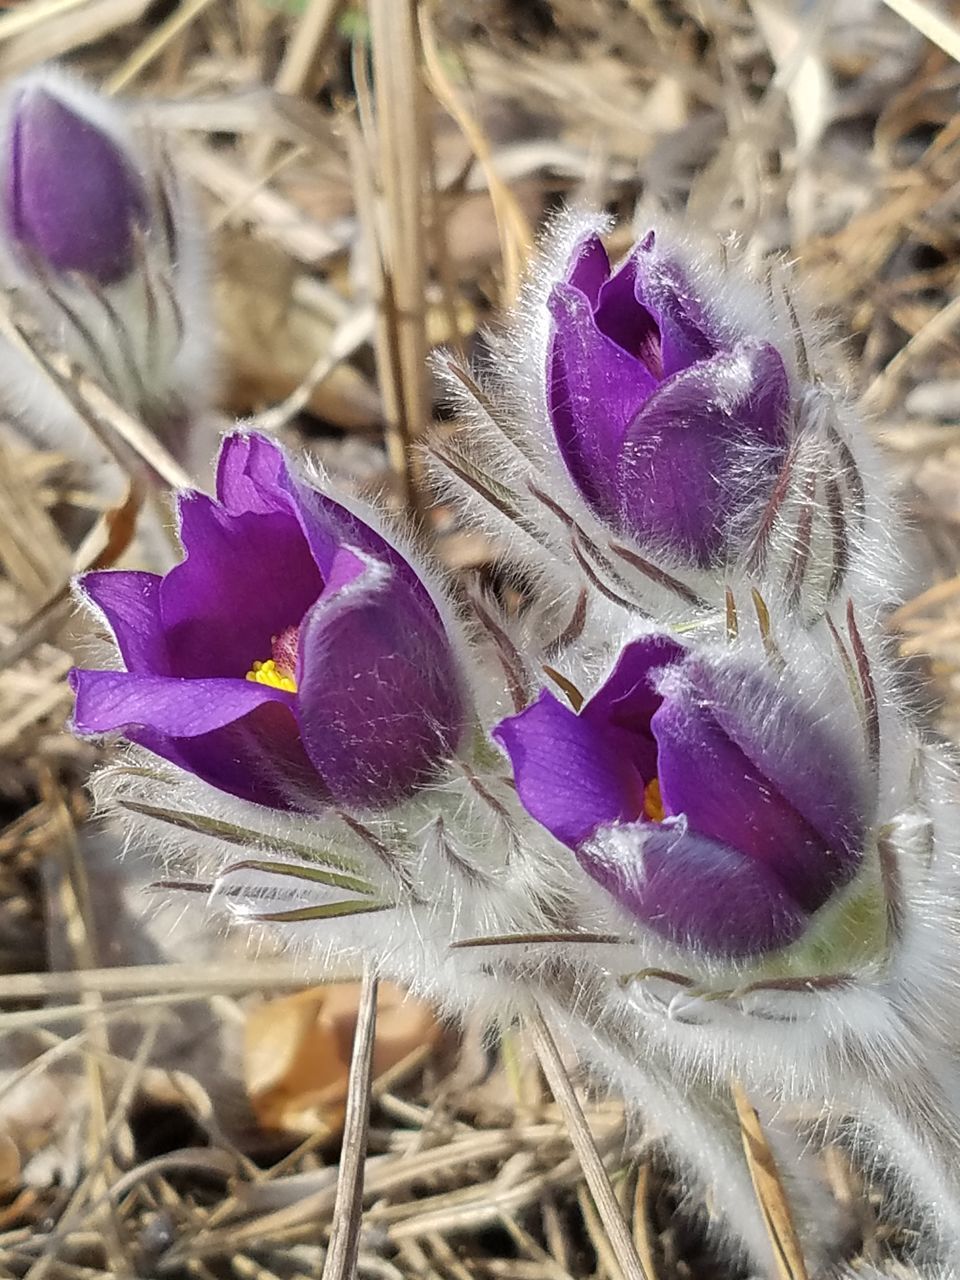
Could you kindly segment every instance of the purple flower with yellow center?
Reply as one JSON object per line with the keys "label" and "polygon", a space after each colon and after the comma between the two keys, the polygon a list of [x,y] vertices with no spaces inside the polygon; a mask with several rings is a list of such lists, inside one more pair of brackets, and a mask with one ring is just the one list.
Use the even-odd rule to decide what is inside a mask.
{"label": "purple flower with yellow center", "polygon": [[62,79],[41,72],[17,90],[6,129],[3,199],[7,229],[14,242],[45,267],[58,273],[81,272],[105,286],[117,283],[131,273],[136,265],[135,234],[148,223],[148,201],[142,180],[116,137],[81,108],[88,99],[98,107],[94,96]]}
{"label": "purple flower with yellow center", "polygon": [[788,378],[779,352],[767,342],[744,336],[735,338],[718,321],[681,263],[662,252],[651,231],[615,272],[597,235],[586,236],[573,252],[565,280],[555,285],[548,300],[552,321],[547,360],[547,406],[556,441],[569,475],[592,510],[614,530],[703,566],[729,557],[744,519],[773,484],[787,449]]}
{"label": "purple flower with yellow center", "polygon": [[671,638],[655,634],[627,645],[605,684],[576,712],[548,691],[520,713],[501,722],[493,733],[511,759],[520,800],[529,813],[575,853],[582,867],[633,917],[676,943],[730,958],[775,950],[794,941],[808,929],[812,915],[857,873],[868,828],[865,788],[857,768],[823,723],[798,704],[764,671],[692,653]]}
{"label": "purple flower with yellow center", "polygon": [[468,714],[459,669],[436,602],[412,566],[389,542],[352,512],[292,474],[282,450],[262,436],[236,434],[225,439],[219,459],[216,500],[200,493],[185,493],[180,501],[180,534],[186,558],[165,575],[123,571],[90,573],[81,578],[81,591],[109,622],[126,670],[73,670],[70,681],[76,692],[75,730],[84,736],[116,731],[222,790],[265,806],[310,810],[329,804],[373,810],[407,799],[439,774],[463,736]]}

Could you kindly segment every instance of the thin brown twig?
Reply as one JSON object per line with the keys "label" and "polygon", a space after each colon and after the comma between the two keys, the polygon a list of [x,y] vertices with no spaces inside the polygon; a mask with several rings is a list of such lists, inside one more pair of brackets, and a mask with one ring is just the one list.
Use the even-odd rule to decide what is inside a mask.
{"label": "thin brown twig", "polygon": [[550,1089],[565,1118],[577,1154],[614,1256],[625,1280],[655,1280],[646,1271],[638,1254],[628,1225],[625,1220],[576,1094],[565,1068],[554,1038],[540,1007],[534,1006],[526,1012],[526,1021],[532,1033],[535,1048]]}
{"label": "thin brown twig", "polygon": [[359,1247],[367,1138],[372,1080],[372,1065],[375,1040],[378,980],[368,964],[363,973],[353,1051],[349,1074],[343,1141],[330,1243],[323,1271],[323,1280],[350,1280],[354,1277]]}

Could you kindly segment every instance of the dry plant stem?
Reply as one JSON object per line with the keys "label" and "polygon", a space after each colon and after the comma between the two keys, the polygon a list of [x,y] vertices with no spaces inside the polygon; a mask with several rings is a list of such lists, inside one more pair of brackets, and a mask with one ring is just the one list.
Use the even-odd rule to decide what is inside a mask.
{"label": "dry plant stem", "polygon": [[906,373],[911,363],[939,344],[947,341],[960,322],[960,297],[956,297],[939,311],[901,347],[869,385],[860,400],[860,406],[866,413],[879,414],[888,410],[896,396],[901,379]]}
{"label": "dry plant stem", "polygon": [[14,455],[0,439],[0,565],[33,608],[41,605],[69,569],[69,557],[47,510],[39,503],[33,486],[26,484]]}
{"label": "dry plant stem", "polygon": [[359,1003],[357,1024],[349,1075],[345,1122],[331,1238],[322,1280],[350,1280],[355,1275],[362,1217],[363,1177],[366,1156],[376,1019],[376,1007],[378,982],[370,965],[364,967]]}
{"label": "dry plant stem", "polygon": [[140,422],[114,402],[97,383],[79,371],[66,356],[59,353],[47,355],[37,350],[3,304],[0,308],[0,333],[35,366],[39,374],[59,390],[66,400],[126,472],[127,461],[117,447],[120,442],[127,446],[166,484],[174,488],[189,488],[192,482],[189,476],[151,432]]}
{"label": "dry plant stem", "polygon": [[86,4],[88,0],[50,0],[45,4],[37,3],[26,8],[16,9],[6,12],[0,22],[0,42],[5,41],[40,23],[52,21],[55,17]]}
{"label": "dry plant stem", "polygon": [[635,1246],[646,1270],[652,1276],[656,1275],[656,1270],[647,1205],[650,1197],[651,1177],[651,1167],[649,1162],[645,1160],[638,1169],[633,1198],[632,1233]]}
{"label": "dry plant stem", "polygon": [[425,297],[427,281],[425,252],[424,181],[425,177],[423,92],[420,77],[420,49],[414,0],[369,0],[373,58],[378,164],[385,214],[382,230],[383,303],[387,321],[393,332],[390,344],[397,413],[386,440],[391,463],[402,482],[406,498],[415,506],[417,484],[410,454],[410,442],[430,423],[430,406],[426,359]]}
{"label": "dry plant stem", "polygon": [[164,964],[94,969],[73,972],[12,974],[3,976],[2,994],[3,1002],[17,1002],[91,994],[125,997],[154,993],[209,995],[276,989],[300,989],[319,977],[302,966],[286,962],[261,961],[233,964],[230,972],[214,973],[192,964]]}
{"label": "dry plant stem", "polygon": [[[95,952],[89,884],[79,850],[73,821],[59,785],[45,767],[39,779],[41,793],[55,815],[60,837],[56,845],[62,865],[59,889],[59,898],[71,960],[81,966],[91,966]],[[100,993],[88,992],[83,1001],[87,1015],[84,1045],[84,1063],[90,1102],[87,1137],[88,1176],[70,1197],[65,1210],[68,1218],[88,1191],[105,1193],[117,1174],[107,1145],[108,1123],[102,1063],[110,1051]],[[29,1280],[43,1280],[56,1260],[57,1241],[53,1240],[28,1273]],[[115,1225],[109,1221],[102,1224],[104,1240],[114,1264],[120,1261],[122,1253]]]}
{"label": "dry plant stem", "polygon": [[654,1280],[645,1270],[588,1126],[578,1099],[565,1069],[555,1041],[541,1010],[534,1005],[526,1014],[526,1021],[532,1032],[535,1048],[548,1083],[556,1101],[564,1114],[574,1146],[613,1252],[625,1280]]}
{"label": "dry plant stem", "polygon": [[334,333],[328,347],[316,360],[299,386],[282,401],[259,415],[254,421],[255,428],[270,431],[277,431],[290,422],[307,404],[313,391],[341,364],[350,358],[359,347],[367,340],[374,325],[374,316],[369,308],[363,307],[347,317]]}
{"label": "dry plant stem", "polygon": [[[115,1140],[120,1129],[126,1123],[131,1105],[150,1058],[160,1024],[155,1021],[147,1025],[135,1057],[131,1062],[111,1114],[104,1127],[97,1150],[89,1161],[87,1171],[73,1192],[52,1236],[36,1266],[37,1277],[41,1276],[56,1259],[57,1246],[82,1220],[85,1210],[110,1210],[111,1203],[116,1203],[119,1178],[111,1157],[110,1144]],[[104,1179],[103,1172],[110,1169],[110,1176]]]}
{"label": "dry plant stem", "polygon": [[[311,93],[311,81],[336,29],[336,24],[345,5],[345,0],[309,0],[287,44],[274,80],[274,89],[279,94],[294,96],[305,92],[308,98]],[[269,165],[276,140],[268,134],[257,139],[252,153],[251,168],[256,172],[262,172]]]}
{"label": "dry plant stem", "polygon": [[434,4],[429,2],[420,9],[420,30],[426,70],[432,92],[455,120],[465,136],[485,176],[496,221],[504,276],[503,299],[506,306],[513,305],[517,299],[527,261],[532,251],[533,234],[528,221],[516,197],[497,172],[490,143],[480,124],[462,101],[444,67],[433,26]]}
{"label": "dry plant stem", "polygon": [[777,1169],[773,1154],[764,1134],[758,1115],[741,1086],[734,1080],[730,1085],[740,1125],[744,1150],[756,1195],[770,1240],[780,1280],[810,1280],[783,1184]]}
{"label": "dry plant stem", "polygon": [[[61,584],[53,589],[23,624],[15,639],[0,650],[0,672],[6,670],[32,651],[64,621],[72,605],[70,594],[70,576],[84,572],[93,567],[111,567],[130,543],[142,500],[137,486],[131,483],[127,497],[120,507],[108,510],[102,514],[74,553],[69,570],[63,573]],[[0,540],[0,560],[4,548]],[[4,739],[0,732],[0,745]],[[6,731],[10,730],[9,720]]]}
{"label": "dry plant stem", "polygon": [[955,60],[960,61],[960,28],[923,0],[884,0],[888,7],[897,13]]}
{"label": "dry plant stem", "polygon": [[182,0],[175,10],[136,48],[131,56],[109,77],[104,86],[107,93],[114,94],[123,90],[183,31],[211,4],[214,0]]}

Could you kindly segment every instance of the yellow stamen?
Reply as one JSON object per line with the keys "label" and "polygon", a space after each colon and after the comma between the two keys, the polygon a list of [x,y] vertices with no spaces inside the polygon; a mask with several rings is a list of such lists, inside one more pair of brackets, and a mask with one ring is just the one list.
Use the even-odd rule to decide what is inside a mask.
{"label": "yellow stamen", "polygon": [[247,672],[245,678],[250,681],[259,683],[293,693],[297,692],[297,686],[295,680],[279,668],[273,658],[262,662],[258,661],[253,662],[251,670]]}
{"label": "yellow stamen", "polygon": [[653,821],[660,822],[664,820],[665,814],[660,789],[659,779],[655,777],[644,787],[644,801],[643,808],[644,816]]}

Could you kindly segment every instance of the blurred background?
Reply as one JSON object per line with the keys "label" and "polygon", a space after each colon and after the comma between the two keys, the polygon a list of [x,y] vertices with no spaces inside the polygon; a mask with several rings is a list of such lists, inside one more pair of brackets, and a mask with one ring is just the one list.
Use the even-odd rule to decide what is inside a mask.
{"label": "blurred background", "polygon": [[[442,345],[482,361],[485,331],[514,300],[540,233],[558,207],[579,201],[611,212],[613,255],[627,248],[648,212],[668,211],[744,244],[752,257],[783,253],[820,306],[837,358],[912,512],[912,598],[892,620],[903,655],[929,682],[928,715],[947,736],[960,737],[960,98],[960,26],[955,5],[873,0],[71,0],[26,0],[0,13],[0,79],[57,59],[118,100],[163,143],[191,186],[210,239],[211,333],[217,357],[202,428],[177,459],[138,423],[118,422],[81,387],[77,434],[43,445],[23,414],[0,434],[0,1243],[0,1275],[33,1279],[149,1276],[269,1280],[319,1275],[330,1224],[357,989],[350,983],[304,989],[302,974],[266,940],[219,932],[187,901],[159,906],[151,866],[91,818],[83,783],[104,752],[69,736],[67,671],[95,638],[69,599],[70,574],[96,564],[145,565],[158,551],[144,534],[138,472],[145,458],[168,483],[186,470],[205,487],[218,432],[240,416],[317,456],[351,490],[427,509],[413,445],[428,426],[451,417],[428,372],[427,353]],[[390,988],[381,997],[360,1275],[528,1280],[619,1274],[561,1120],[518,1035],[493,1043],[475,1026],[455,1033]],[[613,1099],[589,1098],[589,1119],[652,1280],[734,1276],[710,1246],[710,1205],[687,1203],[672,1171]],[[899,1250],[880,1188],[857,1186],[839,1154],[827,1174],[851,1220],[851,1254],[870,1259]],[[425,511],[440,552],[454,570],[487,570],[497,550],[436,506]]]}

